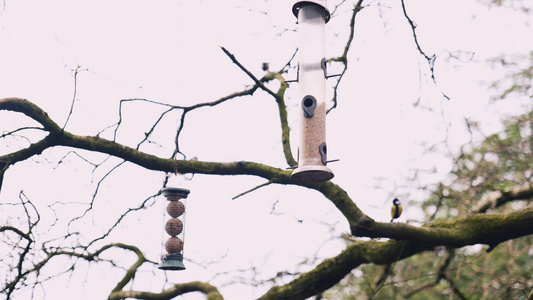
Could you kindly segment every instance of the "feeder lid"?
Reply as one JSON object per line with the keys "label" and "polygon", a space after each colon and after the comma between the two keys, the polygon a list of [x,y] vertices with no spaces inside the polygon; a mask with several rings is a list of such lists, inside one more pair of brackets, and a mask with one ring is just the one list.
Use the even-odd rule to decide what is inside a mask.
{"label": "feeder lid", "polygon": [[324,10],[324,15],[325,23],[327,23],[330,19],[330,13],[327,7],[327,1],[325,0],[316,0],[314,1],[296,1],[292,8],[293,13],[298,19],[298,13],[299,11],[303,6],[312,4],[313,5],[317,5],[323,8]]}
{"label": "feeder lid", "polygon": [[162,190],[162,191],[165,196],[178,196],[182,198],[187,198],[187,197],[191,190],[180,188],[167,187]]}
{"label": "feeder lid", "polygon": [[332,179],[334,176],[333,172],[325,166],[319,165],[307,165],[296,168],[291,175],[291,179],[298,182],[306,183],[310,183],[326,181]]}

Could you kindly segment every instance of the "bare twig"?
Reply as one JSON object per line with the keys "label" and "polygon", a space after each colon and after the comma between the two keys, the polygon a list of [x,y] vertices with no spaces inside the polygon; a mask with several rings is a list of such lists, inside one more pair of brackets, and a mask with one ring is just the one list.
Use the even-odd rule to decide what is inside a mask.
{"label": "bare twig", "polygon": [[[353,41],[355,33],[355,22],[357,14],[363,9],[362,4],[363,0],[359,0],[355,5],[352,10],[352,14],[349,27],[350,27],[350,33],[343,52],[341,56],[329,59],[328,62],[339,62],[343,64],[343,68],[340,74],[338,74],[335,85],[333,89],[333,96],[332,100],[333,104],[327,111],[328,114],[332,110],[337,107],[338,101],[337,97],[338,95],[338,89],[343,78],[347,70],[348,66],[348,53],[351,48],[351,45]],[[336,6],[335,10],[338,8]]]}
{"label": "bare twig", "polygon": [[89,69],[82,69],[80,68],[82,67],[78,66],[73,70],[72,70],[74,73],[74,86],[72,99],[70,109],[65,122],[62,128],[64,130],[68,123],[72,114],[74,109],[74,105],[76,100],[77,90],[77,85],[78,75],[80,71],[86,71]]}
{"label": "bare twig", "polygon": [[232,61],[235,64],[245,73],[252,79],[257,86],[275,98],[277,98],[277,96],[273,91],[269,89],[257,78],[239,62],[234,55],[229,52],[228,50],[223,47],[221,47],[222,50]]}
{"label": "bare twig", "polygon": [[[435,53],[430,56],[424,51],[422,49],[418,40],[418,35],[417,37],[416,29],[417,25],[416,24],[408,15],[405,5],[405,1],[401,0],[402,9],[403,13],[409,24],[412,32],[415,43],[416,46],[419,52],[426,60],[430,69],[431,77],[434,83],[436,84],[435,72],[434,72],[436,57]],[[441,93],[447,100],[451,100],[450,99],[445,93],[441,91]]]}
{"label": "bare twig", "polygon": [[257,90],[257,86],[250,87],[251,88],[222,97],[216,100],[210,102],[206,102],[193,105],[187,107],[183,107],[183,112],[181,116],[178,128],[176,132],[175,141],[175,149],[172,157],[175,157],[177,153],[180,153],[179,140],[180,135],[184,127],[186,114],[191,111],[203,107],[212,107],[223,103],[229,100],[240,97],[251,95]]}
{"label": "bare twig", "polygon": [[272,181],[268,181],[268,182],[261,184],[251,189],[237,195],[232,198],[232,200],[234,200],[238,198],[254,191],[261,188],[269,185],[272,184]]}

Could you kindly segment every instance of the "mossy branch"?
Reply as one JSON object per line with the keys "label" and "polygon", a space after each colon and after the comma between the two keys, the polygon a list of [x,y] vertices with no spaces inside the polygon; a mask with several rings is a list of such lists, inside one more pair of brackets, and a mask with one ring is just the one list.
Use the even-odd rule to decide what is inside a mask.
{"label": "mossy branch", "polygon": [[315,268],[309,272],[303,274],[299,277],[286,285],[274,287],[259,299],[261,300],[304,299],[324,291],[332,287],[353,270],[363,264],[369,263],[382,264],[392,263],[399,259],[403,259],[425,250],[430,250],[422,245],[414,243],[410,243],[399,241],[393,241],[381,242],[372,240],[357,242],[349,246],[337,256],[325,260]]}
{"label": "mossy branch", "polygon": [[133,251],[137,256],[138,258],[136,262],[128,269],[124,277],[123,278],[112,291],[112,293],[121,291],[127,284],[130,280],[131,281],[134,277],[138,269],[143,263],[147,262],[147,260],[143,254],[141,250],[136,247],[130,245],[120,244],[113,244],[112,246],[121,248]]}
{"label": "mossy branch", "polygon": [[493,246],[505,241],[526,235],[533,234],[533,207],[529,207],[524,209],[507,213],[495,214],[475,214],[462,218],[451,221],[439,222],[431,223],[421,227],[417,227],[406,224],[398,223],[381,223],[372,221],[367,224],[367,227],[356,227],[354,230],[358,236],[362,236],[374,238],[384,237],[412,241],[429,245],[443,245],[451,247],[458,248],[469,245],[482,244]]}
{"label": "mossy branch", "polygon": [[[438,244],[461,247],[468,244],[483,243],[490,244],[499,242],[497,236],[501,236],[500,232],[516,237],[531,233],[531,226],[521,226],[533,220],[533,210],[527,209],[522,211],[499,215],[474,215],[451,222],[434,223],[423,227],[416,227],[405,224],[378,223],[364,214],[342,188],[331,182],[307,184],[296,183],[290,179],[290,171],[285,170],[254,162],[241,161],[224,163],[189,160],[178,160],[177,165],[177,172],[184,173],[219,175],[252,175],[262,177],[273,183],[284,184],[295,184],[319,191],[333,203],[345,217],[349,223],[353,235],[371,237],[385,237],[397,239],[403,239],[432,244]],[[9,98],[0,100],[0,108],[24,113],[51,130],[49,135],[42,140],[31,145],[27,148],[0,157],[0,161],[4,166],[4,171],[9,165],[41,153],[45,149],[55,146],[66,146],[109,154],[126,160],[147,169],[166,172],[175,172],[176,161],[172,159],[165,159],[154,156],[103,138],[91,136],[78,136],[62,130],[37,106],[24,99]],[[514,224],[518,227],[513,233],[506,227]]]}
{"label": "mossy branch", "polygon": [[[0,163],[4,164],[3,169],[6,170],[10,165],[41,153],[48,148],[56,146],[64,146],[104,153],[118,157],[147,169],[165,172],[174,172],[177,162],[177,172],[184,174],[188,173],[197,174],[224,175],[252,175],[264,178],[273,183],[284,184],[298,184],[290,179],[290,171],[284,170],[259,163],[243,161],[222,163],[188,160],[176,160],[157,157],[103,138],[92,136],[80,136],[64,131],[59,130],[51,133],[42,140],[31,145],[27,148],[0,157]],[[331,199],[349,220],[362,216],[363,214],[340,187],[328,182],[329,183],[301,185],[318,190]],[[5,109],[23,113],[30,116],[45,114],[37,105],[29,105],[29,100],[14,98],[0,99],[0,110]],[[40,123],[53,128],[55,123],[47,116],[36,120]],[[24,105],[3,105],[14,101]]]}
{"label": "mossy branch", "polygon": [[[304,184],[292,182],[289,171],[258,163],[245,161],[224,163],[189,160],[179,160],[177,164],[177,172],[182,173],[192,173],[216,175],[253,175],[267,179],[270,183],[287,184],[295,184],[315,190],[321,193],[333,203],[346,218],[350,226],[352,235],[376,238],[387,237],[398,241],[385,242],[367,241],[354,243],[339,255],[323,262],[310,272],[303,274],[288,284],[273,288],[260,299],[302,299],[321,292],[334,285],[353,269],[364,263],[386,264],[432,248],[438,245],[443,245],[455,248],[477,244],[487,244],[491,249],[502,242],[533,233],[533,207],[504,214],[475,214],[452,221],[436,222],[420,227],[397,223],[378,223],[365,215],[343,189],[331,182]],[[24,99],[10,98],[0,100],[0,109],[23,113],[40,123],[49,133],[45,138],[23,149],[0,157],[2,174],[10,165],[41,153],[45,149],[56,146],[66,146],[109,154],[126,160],[147,169],[165,172],[175,172],[176,161],[172,159],[163,159],[99,137],[89,136],[78,136],[62,130],[37,106]],[[161,293],[122,291],[142,263],[146,261],[142,253],[136,251],[139,258],[114,289],[109,299],[123,299],[127,297],[141,299],[169,299],[188,291],[202,291],[212,299],[222,299],[217,290],[205,283],[193,283],[177,285]],[[520,190],[521,196],[528,191]]]}
{"label": "mossy branch", "polygon": [[115,300],[131,298],[135,299],[156,300],[168,300],[173,299],[178,296],[191,292],[199,292],[203,293],[207,296],[207,300],[223,300],[222,296],[219,292],[217,288],[207,283],[195,281],[187,283],[177,284],[159,293],[146,292],[140,291],[113,291],[107,300]]}
{"label": "mossy branch", "polygon": [[371,263],[382,265],[390,264],[422,252],[433,249],[436,245],[444,245],[455,248],[482,243],[490,245],[489,250],[498,244],[524,235],[533,234],[533,208],[528,208],[523,210],[507,214],[493,215],[475,215],[452,222],[435,223],[426,227],[418,228],[404,224],[392,223],[374,223],[372,230],[363,232],[374,237],[382,237],[376,233],[384,231],[383,237],[395,237],[408,240],[394,240],[383,242],[373,240],[356,242],[349,246],[340,254],[335,257],[325,260],[312,270],[283,286],[275,286],[259,299],[264,300],[291,299],[305,299],[313,295],[318,294],[334,286],[352,270],[363,264]]}

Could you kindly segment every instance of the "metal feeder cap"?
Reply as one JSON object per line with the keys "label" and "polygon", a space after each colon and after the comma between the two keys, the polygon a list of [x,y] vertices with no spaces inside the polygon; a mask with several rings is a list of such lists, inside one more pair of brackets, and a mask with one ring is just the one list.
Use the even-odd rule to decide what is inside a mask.
{"label": "metal feeder cap", "polygon": [[170,195],[178,196],[181,198],[187,198],[187,197],[191,190],[180,188],[167,187],[162,190],[162,191],[165,196],[172,196]]}
{"label": "metal feeder cap", "polygon": [[323,8],[324,12],[324,16],[325,22],[326,24],[330,19],[330,13],[327,7],[327,1],[325,0],[318,0],[314,1],[298,1],[293,5],[292,10],[294,15],[298,18],[298,12],[303,6],[310,5],[317,5]]}
{"label": "metal feeder cap", "polygon": [[325,166],[317,165],[309,165],[305,166],[299,167],[293,171],[291,175],[291,179],[298,182],[306,183],[310,183],[327,181],[333,178],[334,176],[333,172]]}

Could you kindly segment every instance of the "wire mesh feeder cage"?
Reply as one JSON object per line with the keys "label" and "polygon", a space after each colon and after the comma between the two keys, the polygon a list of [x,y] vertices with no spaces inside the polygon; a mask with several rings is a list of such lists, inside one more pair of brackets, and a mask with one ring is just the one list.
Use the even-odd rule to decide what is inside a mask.
{"label": "wire mesh feeder cage", "polygon": [[166,209],[169,217],[165,225],[165,230],[169,237],[164,244],[166,254],[163,254],[158,268],[164,270],[182,270],[186,269],[183,263],[184,235],[185,211],[185,201],[190,191],[186,189],[168,187],[162,190],[164,196],[168,202]]}

